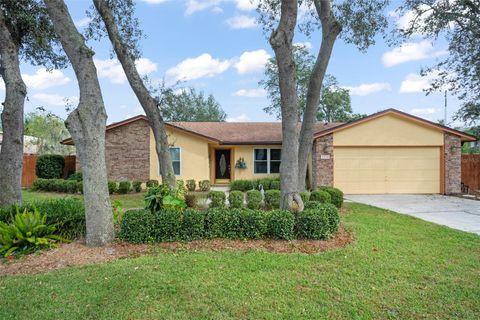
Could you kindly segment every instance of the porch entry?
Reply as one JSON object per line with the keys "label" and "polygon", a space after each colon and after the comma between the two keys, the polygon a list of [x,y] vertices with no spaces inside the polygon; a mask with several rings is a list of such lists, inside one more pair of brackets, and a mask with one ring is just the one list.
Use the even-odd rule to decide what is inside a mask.
{"label": "porch entry", "polygon": [[231,178],[231,149],[215,149],[215,183],[229,183]]}

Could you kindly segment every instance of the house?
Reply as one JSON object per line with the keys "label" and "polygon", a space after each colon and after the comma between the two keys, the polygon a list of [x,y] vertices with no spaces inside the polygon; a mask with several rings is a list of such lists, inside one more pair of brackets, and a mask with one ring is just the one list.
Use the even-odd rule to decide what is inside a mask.
{"label": "house", "polygon": [[[23,153],[26,154],[37,154],[38,152],[38,139],[37,137],[29,136],[24,135],[24,149]],[[3,138],[3,132],[0,131],[0,150],[1,150]]]}
{"label": "house", "polygon": [[[332,185],[352,194],[415,193],[421,194],[438,193],[452,194],[460,192],[461,166],[461,143],[476,140],[474,136],[428,121],[394,109],[388,109],[359,120],[346,123],[316,124],[308,177],[313,186]],[[241,123],[217,122],[174,122],[166,124],[174,171],[178,179],[208,180],[213,184],[225,184],[236,179],[250,179],[275,176],[279,174],[282,142],[281,123],[263,123],[259,122]],[[108,176],[112,180],[130,179],[137,180],[160,179],[158,163],[153,135],[145,116],[138,116],[106,126],[106,156]],[[239,168],[235,165],[242,158],[247,168]],[[66,139],[63,144],[73,144],[72,139]]]}

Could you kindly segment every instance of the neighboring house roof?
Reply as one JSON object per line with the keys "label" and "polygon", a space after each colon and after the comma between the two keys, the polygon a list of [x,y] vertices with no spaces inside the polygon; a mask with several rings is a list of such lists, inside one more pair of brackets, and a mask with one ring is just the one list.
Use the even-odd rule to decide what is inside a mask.
{"label": "neighboring house roof", "polygon": [[[282,144],[282,129],[281,122],[170,122],[166,123],[167,127],[194,135],[213,142],[225,145],[248,145],[271,144]],[[139,115],[119,122],[108,125],[105,129],[108,131],[139,120],[148,121],[147,117],[143,115]],[[341,123],[326,123],[317,122],[314,132],[316,133],[340,125]],[[73,144],[72,138],[62,140],[61,144]]]}
{"label": "neighboring house roof", "polygon": [[419,123],[423,125],[456,135],[460,137],[462,142],[465,141],[475,141],[478,139],[474,136],[455,129],[450,128],[446,126],[436,123],[427,120],[398,110],[391,108],[370,115],[366,117],[353,121],[342,124],[314,134],[314,139],[328,134],[346,129],[360,124],[380,117],[386,115],[391,114]]}
{"label": "neighboring house roof", "polygon": [[[224,145],[248,145],[271,144],[282,144],[282,129],[281,122],[170,122],[165,124],[171,129],[178,130]],[[316,138],[366,122],[388,114],[393,114],[422,124],[426,126],[441,130],[461,137],[461,141],[476,141],[477,137],[418,117],[395,109],[388,109],[373,114],[364,118],[346,123],[325,123],[317,122],[314,131],[314,138]],[[147,117],[143,115],[140,115],[118,122],[110,124],[106,128],[107,131],[139,120],[148,121]],[[62,144],[73,145],[73,140],[71,138],[61,141]]]}

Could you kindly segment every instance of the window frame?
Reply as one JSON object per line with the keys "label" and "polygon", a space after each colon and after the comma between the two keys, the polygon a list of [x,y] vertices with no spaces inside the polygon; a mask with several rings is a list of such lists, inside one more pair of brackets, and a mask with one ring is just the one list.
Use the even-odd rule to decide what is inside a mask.
{"label": "window frame", "polygon": [[[182,149],[181,147],[173,146],[168,148],[170,153],[170,149],[179,149],[179,160],[175,160],[171,159],[172,165],[172,169],[173,167],[173,162],[179,162],[179,174],[175,174],[175,171],[174,174],[176,176],[181,176],[182,172]],[[157,159],[158,169],[158,175],[161,176],[160,169],[160,159]]]}
{"label": "window frame", "polygon": [[[254,146],[252,155],[253,161],[253,173],[254,175],[271,174],[280,174],[280,172],[278,173],[271,173],[271,151],[272,149],[276,150],[280,150],[281,153],[282,148],[259,148],[261,147],[255,148]],[[259,173],[255,172],[255,162],[267,162],[267,172],[265,173]],[[255,155],[255,151],[258,150],[266,150],[267,152],[267,160],[256,160]],[[280,156],[280,160],[272,160],[275,162],[279,162],[281,165],[281,158]]]}

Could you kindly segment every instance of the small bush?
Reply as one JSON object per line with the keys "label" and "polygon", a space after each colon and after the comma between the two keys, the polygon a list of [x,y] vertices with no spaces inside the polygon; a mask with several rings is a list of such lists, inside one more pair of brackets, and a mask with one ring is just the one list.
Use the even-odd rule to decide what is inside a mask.
{"label": "small bush", "polygon": [[196,187],[196,181],[193,179],[191,179],[186,181],[186,186],[187,190],[191,192],[195,191]]}
{"label": "small bush", "polygon": [[210,199],[210,208],[223,208],[225,205],[226,196],[224,192],[220,191],[210,191],[208,194],[208,199]]}
{"label": "small bush", "polygon": [[84,182],[80,181],[78,182],[77,183],[77,188],[79,193],[83,194],[83,183]]}
{"label": "small bush", "polygon": [[193,193],[189,193],[185,194],[185,200],[187,207],[191,208],[195,208],[197,205],[197,199],[195,194]]}
{"label": "small bush", "polygon": [[148,210],[129,210],[124,213],[121,223],[121,226],[119,234],[119,238],[134,244],[150,242],[153,240],[153,230],[155,227],[155,218],[153,214]]}
{"label": "small bush", "polygon": [[118,186],[116,181],[108,181],[108,186],[109,194],[113,194],[118,191]]}
{"label": "small bush", "polygon": [[270,190],[280,190],[280,181],[278,180],[272,180],[270,184]]}
{"label": "small bush", "polygon": [[305,239],[323,240],[327,239],[338,230],[340,220],[337,208],[331,204],[321,204],[313,209],[307,209],[297,215],[297,237]]}
{"label": "small bush", "polygon": [[205,231],[206,237],[211,238],[228,238],[233,239],[241,237],[241,209],[229,209],[214,208],[208,210],[205,219]]}
{"label": "small bush", "polygon": [[127,194],[131,189],[131,182],[129,181],[120,181],[118,187],[118,193],[123,194]]}
{"label": "small bush", "polygon": [[187,241],[201,239],[204,237],[205,214],[202,211],[193,209],[186,209],[183,214],[181,237],[182,239]]}
{"label": "small bush", "polygon": [[135,193],[136,191],[137,193],[142,191],[142,186],[141,188],[142,182],[140,181],[133,181],[132,183],[132,187]]}
{"label": "small bush", "polygon": [[236,190],[232,191],[230,191],[228,200],[231,208],[242,208],[244,203],[244,196],[243,192]]}
{"label": "small bush", "polygon": [[306,191],[302,192],[300,192],[300,195],[304,204],[305,205],[310,199],[310,192]]}
{"label": "small bush", "polygon": [[246,191],[254,189],[253,185],[251,180],[243,180],[239,179],[241,180],[235,180],[230,183],[230,190],[233,191],[237,191],[246,192]]}
{"label": "small bush", "polygon": [[71,174],[68,178],[68,180],[81,181],[83,180],[83,177],[82,172],[75,172]]}
{"label": "small bush", "polygon": [[153,234],[154,238],[158,241],[175,241],[180,239],[182,224],[182,211],[177,210],[168,209],[170,210],[161,210],[155,214],[155,226]]}
{"label": "small bush", "polygon": [[342,191],[336,188],[332,187],[321,187],[320,190],[322,190],[326,192],[330,195],[331,199],[331,203],[335,205],[337,208],[341,208],[341,207],[343,203],[343,197],[344,195]]}
{"label": "small bush", "polygon": [[314,201],[322,203],[331,203],[331,198],[329,193],[325,191],[321,190],[315,190],[317,191],[313,191],[310,196],[310,201]]}
{"label": "small bush", "polygon": [[256,211],[244,208],[242,211],[241,219],[242,229],[242,234],[244,238],[251,239],[260,239],[265,237],[267,232],[267,214],[263,211]]}
{"label": "small bush", "polygon": [[41,155],[37,158],[36,165],[36,173],[37,177],[45,179],[58,179],[63,177],[63,172],[65,164],[64,156],[58,155]]}
{"label": "small bush", "polygon": [[265,204],[268,209],[278,209],[280,208],[280,204],[281,194],[280,190],[268,190],[266,191],[265,192]]}
{"label": "small bush", "polygon": [[304,207],[305,211],[307,209],[313,209],[321,205],[323,203],[316,201],[309,201],[304,204]]}
{"label": "small bush", "polygon": [[201,180],[203,181],[199,181],[199,189],[204,192],[206,192],[210,191],[210,181],[208,180]]}
{"label": "small bush", "polygon": [[154,186],[159,186],[159,182],[158,180],[150,179],[152,180],[148,180],[146,183],[146,187],[149,188],[153,187]]}
{"label": "small bush", "polygon": [[294,238],[294,232],[295,220],[293,215],[291,212],[283,210],[275,210],[268,213],[267,217],[268,233],[269,237],[276,239],[290,240]]}
{"label": "small bush", "polygon": [[260,191],[258,190],[250,190],[246,192],[246,197],[247,207],[250,209],[255,210],[259,209],[262,201],[262,196]]}

